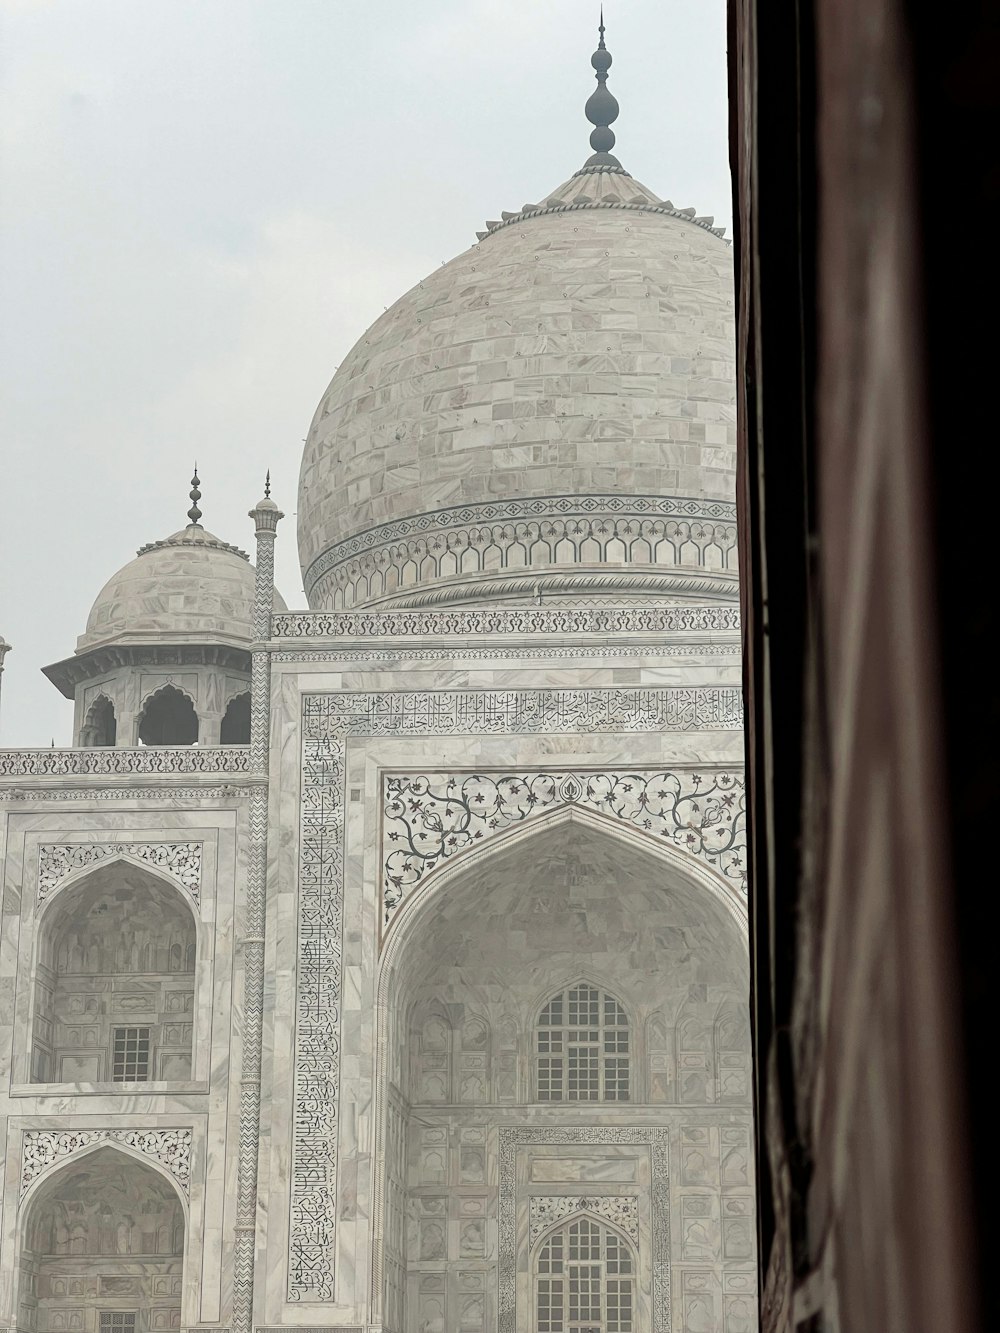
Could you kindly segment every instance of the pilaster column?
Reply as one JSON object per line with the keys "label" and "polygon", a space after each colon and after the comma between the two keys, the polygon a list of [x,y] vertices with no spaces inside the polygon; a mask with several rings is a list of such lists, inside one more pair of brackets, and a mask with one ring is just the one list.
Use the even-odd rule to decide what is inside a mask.
{"label": "pilaster column", "polygon": [[220,739],[222,714],[216,711],[203,710],[199,716],[199,745],[208,746],[217,746],[221,743]]}
{"label": "pilaster column", "polygon": [[254,777],[249,810],[249,850],[244,923],[242,939],[244,975],[244,1018],[239,1120],[232,1333],[252,1333],[253,1312],[262,1048],[266,871],[267,861],[270,700],[270,656],[268,648],[274,592],[274,546],[277,522],[284,516],[270,497],[269,473],[264,497],[250,513],[256,527],[256,567],[251,664],[251,721],[250,760]]}

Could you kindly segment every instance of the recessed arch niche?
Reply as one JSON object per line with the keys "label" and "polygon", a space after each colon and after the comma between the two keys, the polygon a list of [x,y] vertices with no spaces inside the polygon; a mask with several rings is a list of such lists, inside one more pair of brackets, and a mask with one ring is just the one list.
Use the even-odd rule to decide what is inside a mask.
{"label": "recessed arch niche", "polygon": [[[381,1243],[385,1326],[413,1332],[436,1318],[457,1329],[469,1315],[462,1302],[485,1301],[485,1327],[496,1327],[496,1277],[484,1278],[482,1293],[465,1292],[457,1275],[472,1261],[494,1273],[498,1166],[493,1154],[497,1126],[538,1127],[573,1136],[578,1126],[602,1126],[601,1135],[581,1129],[581,1148],[542,1146],[519,1157],[518,1197],[557,1189],[568,1195],[615,1190],[638,1197],[647,1217],[651,1206],[646,1147],[615,1148],[615,1126],[674,1126],[694,1109],[721,1107],[714,1033],[734,1043],[740,1028],[733,1016],[747,1006],[749,964],[746,936],[728,885],[675,851],[661,853],[651,839],[618,830],[611,820],[570,811],[498,838],[488,847],[435,871],[393,922],[384,951],[379,993],[380,1111],[386,1170],[375,1239]],[[628,1100],[606,1097],[603,1077],[595,1099],[539,1098],[537,1034],[540,1016],[554,996],[596,991],[600,1020],[593,1028],[597,1059],[603,1059],[605,1038],[627,1026]],[[696,1079],[678,1068],[676,1026],[683,1017],[709,1034]],[[636,1309],[651,1301],[651,1245],[645,1230],[636,1257]],[[527,1233],[518,1232],[516,1269],[527,1280],[532,1263]],[[561,1015],[560,1027],[590,1028],[582,1001]],[[519,1286],[519,1320],[529,1320],[530,1293]],[[749,1126],[749,1102],[741,1105]]]}
{"label": "recessed arch niche", "polygon": [[130,1154],[108,1145],[74,1157],[42,1179],[22,1208],[19,1284],[19,1327],[45,1333],[71,1329],[98,1330],[102,1313],[134,1313],[136,1333],[153,1333],[180,1328],[185,1224],[184,1206],[175,1187],[164,1174]]}
{"label": "recessed arch niche", "polygon": [[116,745],[117,721],[113,702],[102,692],[88,708],[80,740],[81,745],[85,747],[105,747]]}
{"label": "recessed arch niche", "polygon": [[45,905],[38,922],[31,1038],[31,1081],[38,1083],[88,1083],[127,1084],[189,1080],[192,1067],[197,928],[191,905],[177,885],[123,857],[99,865],[58,891]]}
{"label": "recessed arch niche", "polygon": [[187,746],[197,744],[199,737],[199,721],[193,701],[185,692],[168,683],[145,699],[138,722],[138,742],[144,746]]}
{"label": "recessed arch niche", "polygon": [[637,1333],[640,1323],[636,1288],[638,1269],[634,1248],[627,1238],[601,1218],[581,1211],[549,1230],[533,1248],[533,1326],[537,1333],[556,1333],[588,1326],[612,1333]]}
{"label": "recessed arch niche", "polygon": [[220,743],[224,745],[249,744],[251,728],[251,704],[249,691],[244,691],[230,699],[220,725]]}

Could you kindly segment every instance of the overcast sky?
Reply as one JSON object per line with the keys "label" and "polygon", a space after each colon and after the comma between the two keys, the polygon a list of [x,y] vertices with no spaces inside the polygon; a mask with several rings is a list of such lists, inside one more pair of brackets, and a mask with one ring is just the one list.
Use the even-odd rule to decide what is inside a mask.
{"label": "overcast sky", "polygon": [[[485,220],[548,195],[589,156],[583,105],[592,88],[597,4],[585,0],[83,0],[0,0],[0,345],[3,513],[0,522],[0,633],[14,644],[3,678],[2,744],[70,744],[72,709],[38,669],[71,654],[98,591],[141,545],[184,526],[192,461],[200,466],[205,527],[252,551],[251,508],[271,467],[274,495],[288,516],[279,528],[277,578],[289,606],[305,606],[295,542],[296,489],[303,437],[334,368],[375,317],[429,271],[469,246]],[[621,103],[615,152],[628,170],[657,193],[731,226],[727,141],[725,0],[606,0],[607,44],[614,58],[609,84]]]}

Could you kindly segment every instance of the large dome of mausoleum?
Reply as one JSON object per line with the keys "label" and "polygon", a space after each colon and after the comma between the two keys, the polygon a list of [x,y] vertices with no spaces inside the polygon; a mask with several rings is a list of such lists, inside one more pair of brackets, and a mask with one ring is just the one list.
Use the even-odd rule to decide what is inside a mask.
{"label": "large dome of mausoleum", "polygon": [[549,196],[487,225],[475,246],[426,277],[377,320],[342,361],[313,418],[302,463],[298,511],[300,557],[309,604],[330,609],[365,604],[412,605],[607,595],[735,596],[735,394],[732,251],[712,222],[655,195],[625,172],[603,141],[585,167]]}

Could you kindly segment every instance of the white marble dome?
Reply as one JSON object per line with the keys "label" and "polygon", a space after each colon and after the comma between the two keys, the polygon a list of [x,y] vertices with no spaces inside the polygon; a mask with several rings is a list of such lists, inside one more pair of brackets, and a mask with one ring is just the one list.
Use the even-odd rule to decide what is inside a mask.
{"label": "white marble dome", "polygon": [[378,319],[344,359],[317,409],[306,443],[300,479],[297,534],[305,587],[311,606],[330,609],[376,602],[410,605],[548,596],[643,593],[735,596],[735,391],[732,251],[712,222],[657,198],[619,167],[588,167],[545,200],[489,225],[477,245],[428,276]]}
{"label": "white marble dome", "polygon": [[[115,643],[215,644],[245,647],[251,642],[255,571],[247,555],[194,523],[165,539],[147,545],[106,583],[91,609],[85,633],[78,640],[77,653]],[[274,610],[287,609],[279,594],[275,593]]]}

